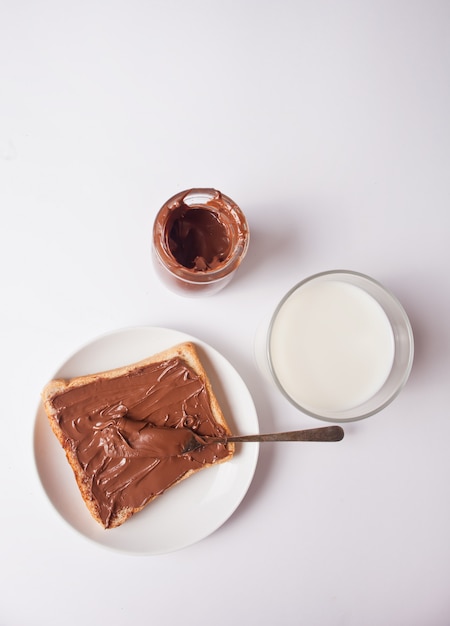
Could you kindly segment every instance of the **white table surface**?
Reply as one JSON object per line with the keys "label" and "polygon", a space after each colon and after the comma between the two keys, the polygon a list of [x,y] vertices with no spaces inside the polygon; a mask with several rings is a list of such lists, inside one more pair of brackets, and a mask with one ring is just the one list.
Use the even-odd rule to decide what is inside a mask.
{"label": "white table surface", "polygon": [[[2,217],[1,381],[2,385],[0,625],[108,624],[260,624],[442,626],[450,624],[450,390],[450,246],[450,3],[443,1],[229,1],[128,1],[32,2],[5,0],[0,4],[0,201]],[[32,437],[40,390],[67,355],[99,334],[135,325],[165,326],[194,335],[217,349],[234,365],[252,392],[262,431],[315,427],[320,423],[296,411],[273,387],[264,383],[252,357],[256,326],[291,286],[313,272],[340,268],[368,273],[396,293],[410,316],[416,339],[416,360],[408,385],[390,407],[370,419],[347,426],[342,444],[268,445],[262,448],[254,479],[241,506],[219,530],[190,548],[146,558],[111,552],[79,536],[55,512],[42,489],[34,465]],[[235,280],[223,291],[210,299],[186,299],[166,291],[153,272],[150,254],[151,225],[157,210],[170,195],[192,186],[214,186],[232,197],[245,211],[253,234],[248,255]]]}

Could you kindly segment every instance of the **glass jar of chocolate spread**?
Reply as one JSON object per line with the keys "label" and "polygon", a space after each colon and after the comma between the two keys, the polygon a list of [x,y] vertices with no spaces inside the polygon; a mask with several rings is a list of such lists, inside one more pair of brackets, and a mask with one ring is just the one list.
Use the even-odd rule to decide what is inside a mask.
{"label": "glass jar of chocolate spread", "polygon": [[153,229],[153,254],[156,270],[166,286],[175,291],[184,295],[212,295],[228,284],[246,254],[249,242],[249,231],[246,219],[240,208],[228,197],[217,190],[197,188],[180,192],[168,200],[157,213]]}

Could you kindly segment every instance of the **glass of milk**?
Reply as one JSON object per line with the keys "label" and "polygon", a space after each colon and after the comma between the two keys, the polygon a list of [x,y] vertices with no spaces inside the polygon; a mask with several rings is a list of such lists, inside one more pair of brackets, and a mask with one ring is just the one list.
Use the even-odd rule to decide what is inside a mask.
{"label": "glass of milk", "polygon": [[304,413],[326,421],[339,422],[359,420],[378,412],[393,400],[407,381],[413,364],[414,341],[410,322],[400,302],[379,283],[367,276],[356,272],[341,270],[320,273],[310,277],[293,287],[282,299],[271,318],[264,348],[264,359],[276,384],[289,401]]}

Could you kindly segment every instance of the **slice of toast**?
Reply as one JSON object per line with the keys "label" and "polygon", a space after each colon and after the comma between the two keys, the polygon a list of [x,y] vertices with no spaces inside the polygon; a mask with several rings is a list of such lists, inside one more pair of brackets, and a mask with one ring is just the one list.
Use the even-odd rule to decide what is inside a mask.
{"label": "slice of toast", "polygon": [[163,492],[199,470],[230,459],[234,452],[234,443],[212,443],[184,453],[184,443],[192,431],[198,435],[225,436],[231,433],[204,368],[192,343],[185,342],[134,364],[90,375],[76,377],[68,380],[54,379],[45,386],[42,397],[51,428],[65,451],[68,462],[72,468],[83,499],[94,519],[105,528],[118,527]]}

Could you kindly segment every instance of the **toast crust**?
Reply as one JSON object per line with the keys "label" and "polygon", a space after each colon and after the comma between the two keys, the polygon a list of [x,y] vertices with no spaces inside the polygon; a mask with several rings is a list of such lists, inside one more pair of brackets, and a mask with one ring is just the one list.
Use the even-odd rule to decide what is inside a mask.
{"label": "toast crust", "polygon": [[[184,342],[135,363],[97,373],[65,379],[53,379],[42,390],[42,399],[50,426],[65,452],[83,499],[93,518],[105,528],[113,528],[121,525],[133,515],[141,510],[165,490],[177,484],[200,470],[230,460],[234,453],[234,443],[212,444],[202,447],[202,453],[177,454],[170,457],[170,462],[162,455],[149,456],[148,446],[143,448],[138,440],[135,448],[126,434],[130,424],[139,427],[141,433],[155,434],[154,426],[163,428],[164,441],[182,434],[172,432],[184,425],[201,434],[232,435],[210,382],[193,342]],[[174,409],[167,400],[167,407],[158,405],[158,411],[151,415],[135,414],[125,407],[117,413],[121,406],[113,406],[115,413],[109,413],[111,406],[105,411],[105,400],[104,389],[109,389],[111,393],[120,387],[127,398],[127,405],[132,405],[130,388],[141,378],[158,368],[163,372],[171,368],[183,368],[183,378],[170,383],[178,397],[185,380],[199,388],[204,405],[186,413],[187,402],[184,398],[180,405],[183,411],[183,423],[179,418],[178,403]],[[154,493],[151,489],[142,501],[136,502],[128,497],[132,490],[131,483],[122,490],[120,498],[108,510],[111,503],[102,501],[112,497],[102,491],[103,467],[114,465],[116,458],[125,445],[126,449],[124,464],[129,468],[148,457],[148,482],[151,476],[158,476],[158,487]],[[96,449],[97,455],[102,455],[102,465],[98,475],[90,469],[94,460],[85,458],[85,451],[99,441],[97,427],[92,417],[94,413],[97,420],[107,413],[112,417],[103,424],[108,432],[113,429],[115,433],[114,445],[105,455],[103,438]],[[69,409],[73,412],[72,426],[66,424],[67,420],[68,406],[74,397],[78,398],[87,398],[86,408]],[[139,397],[133,397],[133,402],[144,402],[149,395],[142,386],[138,391]],[[84,435],[82,454],[77,432],[79,426]],[[157,382],[153,389],[160,392],[164,383]],[[171,399],[172,389],[166,384],[167,397]],[[162,424],[160,415],[162,408],[167,413]],[[164,467],[168,478],[162,476]],[[171,411],[178,416],[172,418]],[[77,426],[73,428],[74,418]],[[159,374],[161,381],[166,380]]]}

